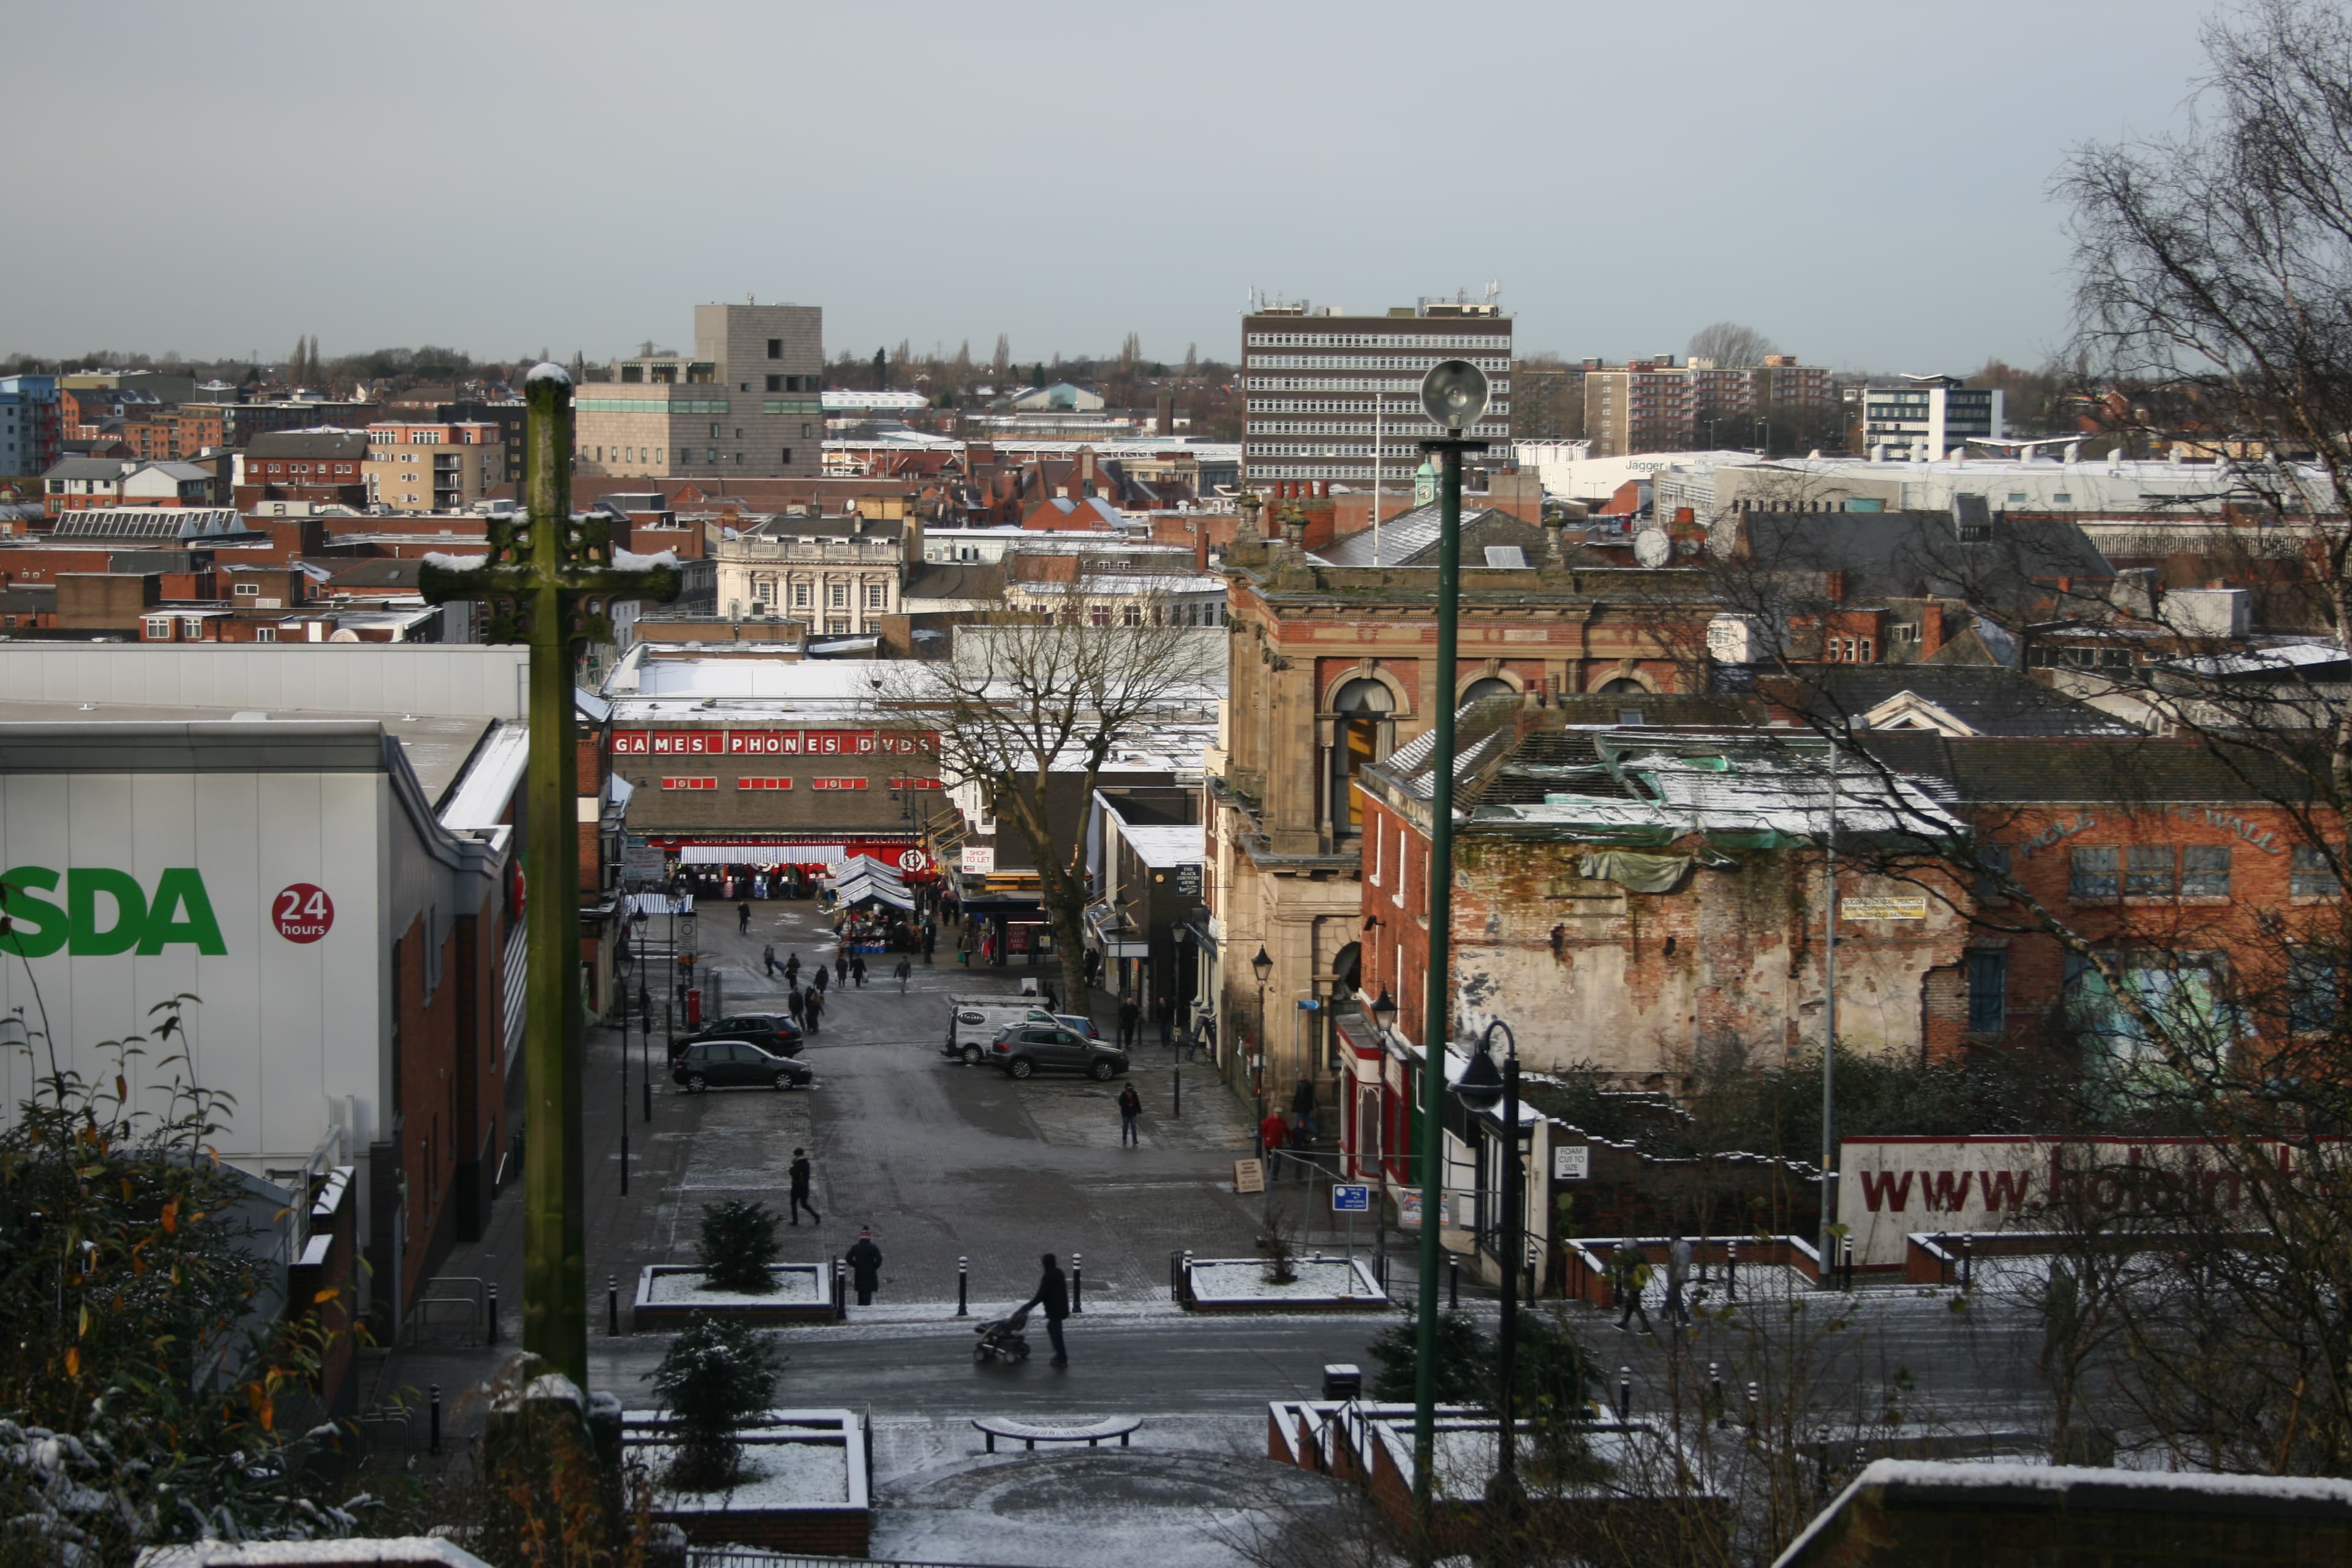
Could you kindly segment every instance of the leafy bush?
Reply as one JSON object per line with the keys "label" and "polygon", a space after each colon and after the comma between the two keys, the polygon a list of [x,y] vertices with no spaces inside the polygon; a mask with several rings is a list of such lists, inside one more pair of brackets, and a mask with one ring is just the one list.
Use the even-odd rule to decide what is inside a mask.
{"label": "leafy bush", "polygon": [[[1436,1323],[1435,1397],[1439,1404],[1486,1405],[1491,1397],[1494,1373],[1494,1342],[1470,1315],[1457,1310],[1443,1310]],[[1382,1401],[1412,1401],[1415,1396],[1415,1370],[1417,1363],[1417,1315],[1411,1313],[1375,1337],[1367,1348],[1379,1365],[1372,1383],[1372,1396]]]}
{"label": "leafy bush", "polygon": [[681,1490],[709,1490],[731,1486],[738,1478],[740,1458],[740,1427],[769,1408],[783,1359],[762,1333],[731,1318],[698,1312],[693,1315],[649,1378],[670,1409],[677,1452],[665,1480]]}
{"label": "leafy bush", "polygon": [[173,1079],[184,996],[156,1006],[154,1035],[111,1042],[116,1071],[93,1082],[58,1066],[37,1037],[21,1047],[35,1061],[35,1089],[0,1136],[0,1560],[34,1541],[47,1561],[126,1562],[139,1546],[201,1538],[305,1538],[349,1533],[351,1515],[320,1506],[306,1482],[312,1450],[340,1447],[343,1433],[322,1420],[314,1388],[328,1335],[314,1310],[273,1316],[271,1267],[239,1209],[256,1196],[246,1179],[214,1158],[208,1145],[227,1097],[175,1083],[160,1111],[132,1110],[130,1072],[152,1043],[167,1051],[143,1072],[151,1089]]}
{"label": "leafy bush", "polygon": [[766,1295],[775,1288],[771,1269],[779,1256],[778,1217],[764,1203],[729,1199],[704,1206],[699,1226],[698,1258],[709,1289]]}

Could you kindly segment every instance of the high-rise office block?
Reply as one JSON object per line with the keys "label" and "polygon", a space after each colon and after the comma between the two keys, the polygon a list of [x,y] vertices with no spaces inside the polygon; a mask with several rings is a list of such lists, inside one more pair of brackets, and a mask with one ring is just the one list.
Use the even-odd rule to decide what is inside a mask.
{"label": "high-rise office block", "polygon": [[651,355],[614,362],[612,379],[576,389],[576,471],[588,477],[704,477],[719,483],[736,477],[814,477],[821,473],[824,433],[822,309],[794,305],[714,304],[696,306],[693,355]]}
{"label": "high-rise office block", "polygon": [[1424,373],[1442,359],[1463,358],[1477,365],[1489,378],[1492,399],[1486,416],[1469,435],[1505,444],[1511,435],[1512,321],[1489,303],[1426,302],[1377,315],[1350,315],[1334,307],[1268,306],[1244,317],[1243,326],[1244,465],[1251,483],[1276,480],[1336,481],[1366,489],[1373,483],[1376,429],[1383,471],[1391,483],[1408,490],[1421,458],[1416,442],[1441,434],[1422,411],[1417,395]]}

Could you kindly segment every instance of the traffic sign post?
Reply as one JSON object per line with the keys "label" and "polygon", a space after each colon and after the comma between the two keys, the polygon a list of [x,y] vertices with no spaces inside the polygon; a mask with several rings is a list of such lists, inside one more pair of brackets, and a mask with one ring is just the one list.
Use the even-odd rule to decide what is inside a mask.
{"label": "traffic sign post", "polygon": [[1349,1275],[1349,1294],[1353,1293],[1352,1237],[1355,1215],[1370,1212],[1370,1187],[1364,1184],[1334,1183],[1330,1190],[1333,1211],[1346,1215],[1345,1246]]}

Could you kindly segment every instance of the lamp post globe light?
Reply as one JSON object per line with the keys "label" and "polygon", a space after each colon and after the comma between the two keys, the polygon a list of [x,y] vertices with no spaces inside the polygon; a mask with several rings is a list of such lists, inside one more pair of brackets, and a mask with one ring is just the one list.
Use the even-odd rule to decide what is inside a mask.
{"label": "lamp post globe light", "polygon": [[1422,451],[1441,458],[1435,665],[1443,700],[1434,702],[1431,766],[1431,875],[1428,894],[1429,947],[1425,1011],[1421,1040],[1424,1057],[1421,1152],[1421,1205],[1415,1392],[1413,1523],[1416,1561],[1430,1561],[1434,1431],[1436,1333],[1443,1180],[1446,1042],[1451,1038],[1451,910],[1456,706],[1451,689],[1458,661],[1462,463],[1464,453],[1486,451],[1486,442],[1464,437],[1486,411],[1490,395],[1486,377],[1475,365],[1459,359],[1440,362],[1427,372],[1421,386],[1421,405],[1446,436],[1419,443]]}
{"label": "lamp post globe light", "polygon": [[[1257,991],[1256,1047],[1252,1073],[1254,1096],[1256,1102],[1257,1121],[1262,1124],[1266,1113],[1264,1088],[1264,1068],[1266,1042],[1265,1026],[1265,993],[1274,967],[1274,963],[1262,944],[1251,963]],[[1263,1159],[1265,1154],[1261,1136],[1259,1153]]]}

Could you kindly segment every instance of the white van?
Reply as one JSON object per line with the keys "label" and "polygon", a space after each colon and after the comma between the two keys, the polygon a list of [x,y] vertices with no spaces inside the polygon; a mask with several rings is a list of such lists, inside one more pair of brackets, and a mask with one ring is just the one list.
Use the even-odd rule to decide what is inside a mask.
{"label": "white van", "polygon": [[1010,1026],[1032,1021],[1053,1023],[1055,1016],[1033,998],[992,994],[950,996],[950,1013],[942,1055],[975,1065],[983,1059],[997,1034]]}

